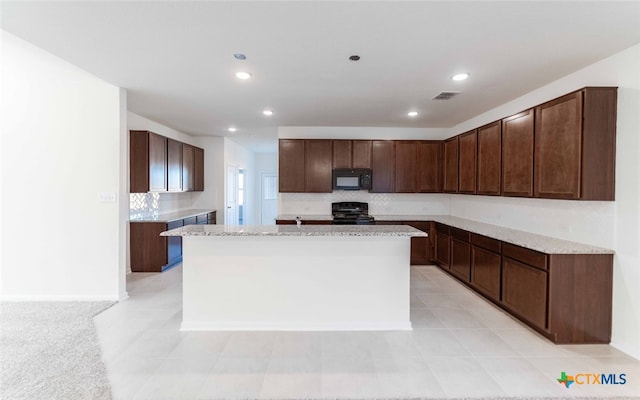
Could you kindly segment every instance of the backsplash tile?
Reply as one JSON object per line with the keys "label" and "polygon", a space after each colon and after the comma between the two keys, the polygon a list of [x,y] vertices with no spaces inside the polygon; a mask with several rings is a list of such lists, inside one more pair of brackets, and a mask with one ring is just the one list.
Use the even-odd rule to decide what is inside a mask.
{"label": "backsplash tile", "polygon": [[186,192],[181,192],[177,193],[130,193],[130,215],[150,215],[159,214],[193,208],[192,193]]}

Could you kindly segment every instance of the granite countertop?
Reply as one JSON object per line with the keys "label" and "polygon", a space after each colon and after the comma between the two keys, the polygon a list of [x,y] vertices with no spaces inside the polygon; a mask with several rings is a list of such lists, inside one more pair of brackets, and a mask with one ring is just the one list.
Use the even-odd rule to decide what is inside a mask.
{"label": "granite countertop", "polygon": [[392,225],[305,225],[298,226],[293,225],[191,225],[167,231],[161,233],[161,236],[364,236],[428,237],[427,233],[421,231],[410,226]]}
{"label": "granite countertop", "polygon": [[[465,230],[533,250],[549,254],[615,254],[613,250],[532,233],[452,216],[440,215],[373,215],[376,221],[433,221],[441,223],[457,228]],[[330,215],[299,215],[304,220],[313,220],[332,219]],[[295,215],[290,214],[288,215],[279,215],[277,219],[295,219]]]}
{"label": "granite countertop", "polygon": [[130,215],[130,222],[169,222],[177,220],[191,217],[216,211],[217,210],[211,209],[190,209],[186,210],[164,213],[135,213]]}
{"label": "granite countertop", "polygon": [[297,217],[299,217],[303,220],[318,220],[323,221],[327,220],[330,221],[333,219],[332,215],[309,215],[289,214],[282,214],[277,216],[276,220],[296,220]]}

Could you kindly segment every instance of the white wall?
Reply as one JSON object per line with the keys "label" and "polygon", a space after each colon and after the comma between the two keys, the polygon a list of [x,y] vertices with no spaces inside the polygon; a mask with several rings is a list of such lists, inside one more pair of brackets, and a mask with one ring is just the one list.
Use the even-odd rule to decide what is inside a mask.
{"label": "white wall", "polygon": [[451,195],[451,214],[463,217],[561,238],[614,249],[616,253],[614,260],[613,323],[612,345],[640,359],[640,232],[640,44],[629,49],[569,75],[499,107],[456,126],[450,134],[457,134],[515,113],[585,86],[618,86],[617,144],[616,153],[616,202],[590,202],[502,198]]}
{"label": "white wall", "polygon": [[[120,89],[104,82],[60,59],[2,30],[2,210],[1,294],[3,299],[53,300],[118,299],[123,293],[123,256],[120,249],[122,225],[126,195],[120,185],[123,130]],[[101,194],[115,196],[106,202],[100,200]]]}

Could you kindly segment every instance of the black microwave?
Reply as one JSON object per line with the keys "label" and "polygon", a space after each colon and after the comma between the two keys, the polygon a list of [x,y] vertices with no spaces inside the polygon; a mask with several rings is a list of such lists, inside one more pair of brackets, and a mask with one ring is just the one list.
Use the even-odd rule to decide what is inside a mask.
{"label": "black microwave", "polygon": [[356,168],[352,169],[348,168],[340,168],[338,169],[333,169],[332,178],[334,190],[370,190],[372,182],[372,173],[371,169]]}

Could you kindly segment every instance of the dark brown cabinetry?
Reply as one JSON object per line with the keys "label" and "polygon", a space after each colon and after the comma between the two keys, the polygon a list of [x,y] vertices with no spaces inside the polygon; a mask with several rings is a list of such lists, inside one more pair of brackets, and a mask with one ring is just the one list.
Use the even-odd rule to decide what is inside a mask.
{"label": "dark brown cabinetry", "polygon": [[459,137],[457,136],[444,141],[444,192],[449,193],[457,193],[458,191],[459,144]]}
{"label": "dark brown cabinetry", "polygon": [[[413,265],[427,265],[431,263],[432,258],[432,251],[430,241],[430,237],[411,237],[410,264]],[[413,221],[398,220],[394,221],[376,221],[376,225],[407,225],[425,232],[430,236],[431,234],[431,223],[423,221]]]}
{"label": "dark brown cabinetry", "polygon": [[495,239],[471,233],[471,283],[474,288],[489,298],[495,301],[500,301],[501,295],[501,242]]}
{"label": "dark brown cabinetry", "polygon": [[448,269],[450,264],[450,228],[444,224],[435,223],[435,238],[434,243],[435,252],[434,259],[437,264],[444,268]]}
{"label": "dark brown cabinetry", "polygon": [[288,139],[280,139],[279,144],[279,192],[305,192],[305,145],[304,140]]}
{"label": "dark brown cabinetry", "polygon": [[372,150],[372,140],[352,140],[352,168],[372,168],[371,164]]}
{"label": "dark brown cabinetry", "polygon": [[506,196],[529,197],[533,196],[533,167],[534,145],[534,110],[531,109],[502,120],[502,160],[503,164],[502,177],[502,194]]}
{"label": "dark brown cabinetry", "polygon": [[204,191],[204,150],[198,147],[194,147],[194,191]]}
{"label": "dark brown cabinetry", "polygon": [[159,135],[146,131],[130,131],[130,192],[134,193],[159,192],[167,190],[167,139]]}
{"label": "dark brown cabinetry", "polygon": [[305,164],[305,192],[332,192],[332,145],[331,140],[316,139],[318,140],[305,140],[304,146],[305,146],[304,156]]}
{"label": "dark brown cabinetry", "polygon": [[[610,342],[611,326],[613,254],[547,254],[441,224],[435,223],[436,229],[435,233],[436,247],[435,262],[461,281],[500,306],[554,342],[559,343],[606,343]],[[450,250],[443,239],[446,232],[450,232]],[[445,262],[445,254],[450,254],[450,269]],[[467,257],[470,243],[471,258]],[[470,276],[466,275],[470,265]]]}
{"label": "dark brown cabinetry", "polygon": [[452,227],[450,230],[451,257],[450,262],[450,271],[460,279],[466,282],[470,282],[470,265],[471,249],[469,232]]}
{"label": "dark brown cabinetry", "polygon": [[398,193],[415,193],[417,190],[417,141],[395,141],[395,178],[394,191]]}
{"label": "dark brown cabinetry", "polygon": [[395,166],[395,142],[390,140],[388,141],[380,141],[376,140],[372,142],[372,185],[371,192],[375,192],[390,193],[394,192]]}
{"label": "dark brown cabinetry", "polygon": [[442,163],[443,143],[440,141],[417,141],[417,192],[442,192]]}
{"label": "dark brown cabinetry", "polygon": [[131,268],[132,272],[161,272],[176,264],[182,260],[182,237],[170,237],[160,236],[160,233],[172,229],[194,224],[216,224],[216,212],[214,211],[186,218],[178,219],[167,222],[135,221],[130,221],[130,250]]}
{"label": "dark brown cabinetry", "polygon": [[473,194],[476,192],[476,172],[477,150],[477,134],[475,130],[459,135],[459,172],[458,193]]}
{"label": "dark brown cabinetry", "polygon": [[501,125],[499,121],[482,127],[477,129],[477,194],[488,195],[500,195],[501,191]]}
{"label": "dark brown cabinetry", "polygon": [[168,138],[167,151],[167,190],[170,191],[177,192],[182,191],[182,143]]}
{"label": "dark brown cabinetry", "polygon": [[191,191],[195,190],[195,178],[194,174],[195,166],[194,151],[194,147],[190,145],[186,144],[182,144],[182,190],[187,191]]}
{"label": "dark brown cabinetry", "polygon": [[[204,190],[204,150],[164,137],[148,131],[132,131],[130,133],[130,193],[138,193],[157,192],[200,191]],[[190,178],[184,185],[185,171],[186,166],[190,168],[189,174],[199,178],[199,185],[191,184]],[[185,162],[184,145],[193,149],[193,156],[189,153]],[[197,163],[195,159],[196,152],[199,158]]]}
{"label": "dark brown cabinetry", "polygon": [[332,168],[352,168],[352,140],[333,140],[333,145]]}
{"label": "dark brown cabinetry", "polygon": [[585,88],[536,107],[535,140],[535,164],[534,193],[535,197],[570,199],[599,200],[613,200],[614,196],[615,142],[616,88]]}

